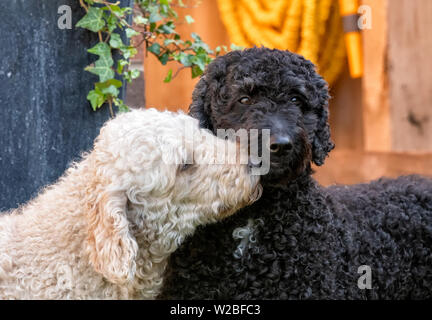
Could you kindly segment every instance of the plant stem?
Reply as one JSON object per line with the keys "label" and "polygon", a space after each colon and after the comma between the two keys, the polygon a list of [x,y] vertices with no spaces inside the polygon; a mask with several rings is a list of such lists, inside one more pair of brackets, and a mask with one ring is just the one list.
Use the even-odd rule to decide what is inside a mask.
{"label": "plant stem", "polygon": [[181,66],[183,67],[179,67],[176,72],[172,77],[171,79],[173,79],[178,75],[180,71],[186,68],[186,66]]}
{"label": "plant stem", "polygon": [[87,7],[84,3],[83,0],[79,0],[80,4],[80,6],[84,8],[86,12],[88,12],[88,8]]}
{"label": "plant stem", "polygon": [[108,101],[110,114],[111,118],[114,118],[114,114],[112,106],[112,99],[109,99]]}

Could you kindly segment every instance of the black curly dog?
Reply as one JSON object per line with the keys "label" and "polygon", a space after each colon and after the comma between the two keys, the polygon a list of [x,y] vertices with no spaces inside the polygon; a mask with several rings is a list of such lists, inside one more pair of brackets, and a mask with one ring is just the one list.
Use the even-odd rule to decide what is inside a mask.
{"label": "black curly dog", "polygon": [[160,297],[166,299],[424,299],[432,297],[432,180],[418,176],[408,176],[395,179],[381,179],[366,185],[321,187],[312,177],[311,161],[320,166],[334,146],[330,139],[328,120],[328,91],[326,82],[316,73],[314,65],[300,56],[286,51],[253,48],[242,51],[235,51],[214,60],[209,66],[194,91],[190,114],[201,121],[201,125],[214,131],[218,128],[271,129],[271,172],[263,177],[264,193],[258,202],[221,223],[200,229],[172,256],[164,289]]}

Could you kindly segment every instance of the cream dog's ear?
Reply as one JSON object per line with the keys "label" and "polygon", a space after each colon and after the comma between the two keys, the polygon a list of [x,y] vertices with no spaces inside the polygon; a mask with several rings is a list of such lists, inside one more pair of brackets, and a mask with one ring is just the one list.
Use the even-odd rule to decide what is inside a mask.
{"label": "cream dog's ear", "polygon": [[127,198],[124,191],[114,190],[107,190],[100,193],[92,209],[88,211],[89,228],[88,243],[88,249],[90,257],[90,261],[97,272],[100,272],[108,281],[118,284],[122,284],[131,280],[134,276],[136,269],[135,259],[138,251],[138,246],[135,239],[131,234],[129,230],[129,223],[126,214]]}

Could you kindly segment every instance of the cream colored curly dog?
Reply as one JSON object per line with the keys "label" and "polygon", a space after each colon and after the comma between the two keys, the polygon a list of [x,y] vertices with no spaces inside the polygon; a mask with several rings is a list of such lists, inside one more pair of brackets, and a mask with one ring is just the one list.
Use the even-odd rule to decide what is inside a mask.
{"label": "cream colored curly dog", "polygon": [[[0,299],[153,299],[161,287],[168,257],[198,225],[214,222],[227,216],[258,198],[261,190],[257,176],[250,175],[247,164],[242,165],[238,162],[231,165],[210,164],[216,159],[215,145],[223,145],[229,150],[234,142],[218,139],[210,133],[198,127],[198,121],[186,115],[166,112],[151,110],[135,111],[120,115],[105,124],[91,152],[83,155],[82,161],[73,164],[59,181],[43,190],[38,197],[21,207],[0,216]],[[194,141],[188,141],[184,132],[185,125],[192,128]],[[186,157],[193,158],[194,165],[186,164]]]}

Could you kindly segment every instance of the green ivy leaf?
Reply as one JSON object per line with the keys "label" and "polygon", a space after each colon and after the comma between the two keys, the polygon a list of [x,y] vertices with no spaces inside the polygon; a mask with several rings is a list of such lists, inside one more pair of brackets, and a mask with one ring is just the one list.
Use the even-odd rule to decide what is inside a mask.
{"label": "green ivy leaf", "polygon": [[99,8],[95,7],[90,7],[88,11],[84,17],[80,20],[77,22],[76,27],[79,27],[87,29],[93,32],[97,32],[101,30],[105,25],[105,22],[102,17],[103,17],[103,10]]}
{"label": "green ivy leaf", "polygon": [[105,101],[105,99],[104,95],[100,90],[96,89],[90,91],[87,96],[87,100],[90,101],[92,107],[94,111],[95,111],[102,106]]}
{"label": "green ivy leaf", "polygon": [[118,107],[120,112],[126,112],[130,111],[129,107],[124,103],[124,101],[118,98],[114,98],[114,104]]}
{"label": "green ivy leaf", "polygon": [[167,83],[171,81],[173,72],[171,68],[168,72],[167,76],[165,77],[164,82]]}
{"label": "green ivy leaf", "polygon": [[200,40],[199,41],[195,41],[191,46],[191,49],[195,51],[198,55],[200,53],[207,54],[212,54],[213,52],[206,43],[205,43]]}
{"label": "green ivy leaf", "polygon": [[122,74],[123,72],[124,67],[130,64],[129,63],[127,60],[120,59],[119,61],[118,59],[117,68],[117,72],[118,74]]}
{"label": "green ivy leaf", "polygon": [[154,12],[150,14],[149,21],[151,23],[155,23],[163,19],[161,15],[159,13],[155,12]]}
{"label": "green ivy leaf", "polygon": [[140,35],[140,33],[131,28],[127,28],[126,31],[126,35],[129,39],[130,38],[134,36]]}
{"label": "green ivy leaf", "polygon": [[204,72],[205,66],[207,63],[207,55],[199,54],[195,56],[192,56],[190,60],[191,62],[192,63],[196,65]]}
{"label": "green ivy leaf", "polygon": [[147,50],[153,53],[158,56],[160,53],[160,45],[157,43],[153,43]]}
{"label": "green ivy leaf", "polygon": [[167,63],[169,59],[169,54],[167,53],[165,53],[160,56],[158,56],[159,61],[163,64],[161,65],[166,65],[166,63]]}
{"label": "green ivy leaf", "polygon": [[196,42],[200,42],[202,41],[199,35],[193,32],[192,34],[191,32],[191,36]]}
{"label": "green ivy leaf", "polygon": [[138,51],[135,47],[129,46],[124,46],[120,48],[120,49],[125,59],[129,59],[134,56],[138,53]]}
{"label": "green ivy leaf", "polygon": [[157,25],[156,23],[150,23],[150,32],[154,32],[155,29]]}
{"label": "green ivy leaf", "polygon": [[140,76],[141,72],[137,69],[133,69],[129,72],[131,72],[131,78],[134,79],[138,78]]}
{"label": "green ivy leaf", "polygon": [[189,24],[191,24],[195,22],[195,21],[190,15],[186,15],[185,18],[186,22]]}
{"label": "green ivy leaf", "polygon": [[114,15],[108,14],[105,11],[104,16],[106,23],[106,27],[108,32],[111,33],[117,28],[117,24],[118,20]]}
{"label": "green ivy leaf", "polygon": [[171,16],[170,15],[172,10],[170,10],[170,6],[169,6],[171,1],[169,0],[159,0],[160,7],[159,8],[160,13],[165,17]]}
{"label": "green ivy leaf", "polygon": [[178,61],[186,67],[188,67],[192,66],[191,57],[192,59],[193,55],[187,54],[183,52],[181,52],[175,56],[174,57],[175,60]]}
{"label": "green ivy leaf", "polygon": [[160,33],[167,34],[171,34],[175,32],[175,29],[174,29],[172,24],[161,24],[157,29],[158,32]]}
{"label": "green ivy leaf", "polygon": [[122,8],[117,5],[116,5],[112,4],[114,5],[109,5],[109,7],[113,13],[117,14],[116,15],[121,17],[124,16],[125,13],[127,13],[127,11],[130,11],[130,8]]}
{"label": "green ivy leaf", "polygon": [[178,45],[184,44],[182,43],[184,42],[180,40],[168,39],[164,39],[164,43],[163,41],[164,46],[167,46],[174,43]]}
{"label": "green ivy leaf", "polygon": [[104,82],[97,82],[94,87],[102,92],[105,88],[107,88],[111,86],[115,86],[113,87],[118,88],[122,87],[122,83],[120,80],[114,79],[110,79]]}
{"label": "green ivy leaf", "polygon": [[111,53],[110,47],[105,43],[101,42],[91,48],[87,50],[88,52],[99,56],[112,54]]}
{"label": "green ivy leaf", "polygon": [[136,69],[134,69],[126,72],[123,76],[126,81],[130,83],[132,80],[138,78],[140,75],[140,71]]}
{"label": "green ivy leaf", "polygon": [[112,33],[110,39],[109,43],[111,47],[117,49],[124,46],[120,35],[116,33]]}
{"label": "green ivy leaf", "polygon": [[203,73],[203,69],[202,71],[201,68],[196,65],[194,65],[194,67],[193,65],[191,69],[192,77],[193,78],[195,78],[199,76]]}
{"label": "green ivy leaf", "polygon": [[101,90],[104,95],[107,95],[113,97],[117,97],[119,93],[119,90],[113,85],[111,85]]}
{"label": "green ivy leaf", "polygon": [[140,15],[139,15],[135,17],[134,18],[133,20],[136,25],[144,25],[148,24],[149,20]]}
{"label": "green ivy leaf", "polygon": [[108,44],[104,43],[99,43],[89,50],[88,48],[88,52],[99,56],[99,59],[95,62],[94,66],[88,66],[85,70],[90,72],[99,76],[100,83],[113,78],[115,74],[111,67],[113,66],[114,62],[111,54],[111,50]]}
{"label": "green ivy leaf", "polygon": [[100,63],[100,65],[96,65],[95,67],[89,67],[85,68],[85,70],[90,72],[99,76],[100,81],[105,81],[109,79],[114,77],[115,74],[114,71],[106,66],[104,60],[103,62],[99,61]]}

